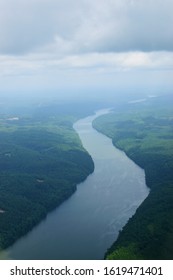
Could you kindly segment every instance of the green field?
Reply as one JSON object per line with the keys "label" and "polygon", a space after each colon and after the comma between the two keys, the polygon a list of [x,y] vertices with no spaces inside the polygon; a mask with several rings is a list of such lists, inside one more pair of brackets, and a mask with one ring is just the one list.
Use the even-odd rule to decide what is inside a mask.
{"label": "green field", "polygon": [[59,113],[52,115],[45,110],[45,114],[38,112],[35,114],[19,114],[19,118],[17,114],[1,114],[0,119],[0,250],[6,248],[12,244],[20,237],[25,234],[46,216],[48,212],[52,210],[68,198],[75,192],[77,184],[85,179],[94,169],[93,161],[89,155],[83,148],[78,136],[74,131],[72,126],[77,117],[67,116]]}
{"label": "green field", "polygon": [[117,240],[108,251],[106,254],[106,259],[173,259],[173,121],[172,96],[154,98],[142,103],[128,104],[124,110],[122,109],[115,113],[99,117],[95,120],[93,125],[97,130],[111,138],[115,146],[122,150],[135,162],[145,170],[147,186],[150,188],[150,194],[138,209],[135,214],[121,231]]}

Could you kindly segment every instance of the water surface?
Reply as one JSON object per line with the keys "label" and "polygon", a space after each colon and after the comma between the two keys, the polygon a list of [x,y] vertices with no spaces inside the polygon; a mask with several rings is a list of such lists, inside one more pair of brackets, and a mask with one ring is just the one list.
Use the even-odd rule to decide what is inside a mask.
{"label": "water surface", "polygon": [[72,196],[53,212],[48,214],[47,218],[24,237],[18,240],[14,245],[4,252],[5,258],[16,259],[103,259],[106,251],[116,239],[119,231],[125,225],[128,220],[135,212],[138,207],[148,194],[149,191],[145,183],[145,176],[144,171],[140,168],[127,157],[125,153],[115,148],[110,139],[92,128],[92,122],[97,116],[108,112],[106,109],[98,112],[94,115],[80,120],[74,124],[74,128],[79,135],[85,149],[89,152],[93,159],[95,167],[94,173],[88,176],[86,180],[77,186],[77,190]]}

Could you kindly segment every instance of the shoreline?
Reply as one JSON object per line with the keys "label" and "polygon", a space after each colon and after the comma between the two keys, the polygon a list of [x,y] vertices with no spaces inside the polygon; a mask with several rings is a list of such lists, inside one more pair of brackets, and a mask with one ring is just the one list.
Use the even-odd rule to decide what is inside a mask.
{"label": "shoreline", "polygon": [[[169,111],[163,120],[158,112],[158,118],[154,119],[145,115],[146,119],[142,118],[144,129],[141,128],[141,120],[138,115],[140,122],[140,127],[136,118],[136,114],[132,115],[128,118],[123,116],[125,113],[106,118],[102,118],[94,124],[95,129],[111,138],[115,147],[124,151],[129,158],[145,171],[146,183],[150,191],[148,196],[138,208],[136,212],[123,228],[118,237],[105,254],[105,259],[114,259],[121,260],[130,259],[134,260],[143,259],[173,259],[173,230],[173,213],[172,209],[173,199],[173,190],[172,186],[173,182],[172,165],[172,153],[170,153],[169,144],[171,147],[171,139],[168,128],[170,128]],[[151,126],[151,120],[155,122],[157,126],[153,125],[149,131],[146,127]],[[150,139],[154,139],[153,143]]]}

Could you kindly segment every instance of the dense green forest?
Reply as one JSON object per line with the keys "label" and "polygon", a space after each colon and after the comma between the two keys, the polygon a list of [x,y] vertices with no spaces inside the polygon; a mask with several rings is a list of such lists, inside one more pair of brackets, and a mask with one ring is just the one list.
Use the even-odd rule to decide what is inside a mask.
{"label": "dense green forest", "polygon": [[125,152],[130,158],[145,170],[147,186],[151,189],[149,195],[137,210],[134,216],[132,217],[121,231],[117,240],[107,252],[105,258],[108,259],[173,259],[173,168],[173,121],[172,96],[147,99],[145,102],[127,104],[125,108],[114,113],[97,118],[92,125],[99,131],[105,134],[112,139],[114,145]]}
{"label": "dense green forest", "polygon": [[11,112],[1,113],[0,120],[0,251],[13,243],[20,237],[25,234],[30,230],[42,219],[46,217],[47,213],[55,208],[72,195],[76,189],[76,185],[87,177],[94,169],[94,165],[92,160],[88,153],[84,150],[80,141],[73,128],[73,122],[77,119],[77,115],[71,116],[64,115],[64,112],[59,112],[55,106],[53,111],[51,107],[39,107],[34,111],[30,109],[22,111],[18,109],[13,113]]}

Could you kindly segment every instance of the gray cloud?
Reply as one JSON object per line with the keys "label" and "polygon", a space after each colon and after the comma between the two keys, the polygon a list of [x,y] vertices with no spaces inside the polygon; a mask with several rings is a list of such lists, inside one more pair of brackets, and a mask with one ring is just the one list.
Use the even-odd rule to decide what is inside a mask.
{"label": "gray cloud", "polygon": [[117,52],[138,50],[141,51],[158,51],[162,50],[173,51],[173,18],[172,16],[173,4],[172,0],[106,0],[62,0],[0,0],[0,52],[6,54],[20,54],[24,53],[44,51],[48,52],[52,51],[59,55],[64,52],[71,53],[94,52]]}
{"label": "gray cloud", "polygon": [[70,1],[66,0],[62,1],[50,0],[5,0],[1,0],[0,5],[0,51],[3,53],[19,54],[21,53],[30,52],[37,48],[45,46],[56,42],[55,38],[58,36],[65,38],[72,35],[76,28],[76,15],[77,5],[79,1]]}
{"label": "gray cloud", "polygon": [[85,40],[88,44],[86,48],[96,51],[114,51],[116,52],[138,50],[144,51],[165,50],[173,50],[173,16],[172,18],[173,2],[170,0],[163,1],[147,0],[126,0],[122,1],[99,1],[95,1],[95,5],[92,12],[82,25],[79,33],[79,43],[82,42],[84,47],[84,42]]}

